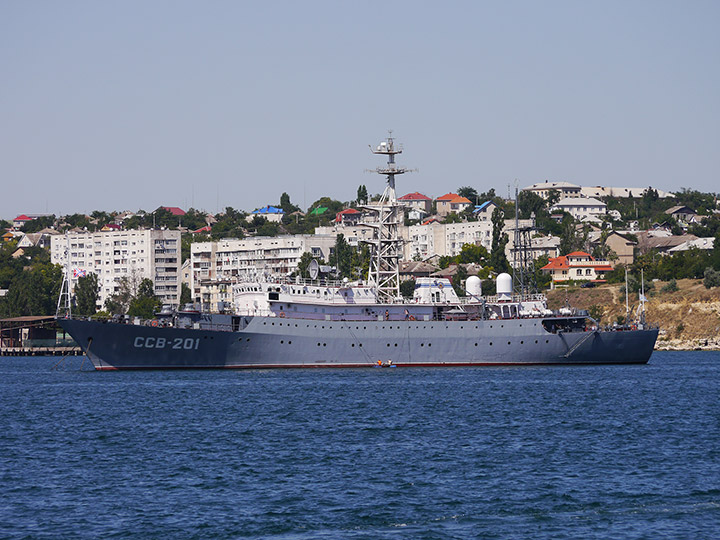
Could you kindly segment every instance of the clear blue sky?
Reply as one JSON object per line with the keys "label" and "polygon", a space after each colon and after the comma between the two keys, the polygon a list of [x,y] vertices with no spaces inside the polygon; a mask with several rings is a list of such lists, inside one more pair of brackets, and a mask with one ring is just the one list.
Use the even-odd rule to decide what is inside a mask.
{"label": "clear blue sky", "polygon": [[352,200],[362,182],[372,194],[383,191],[383,177],[363,172],[383,163],[366,145],[379,143],[390,128],[406,150],[397,161],[420,172],[398,178],[398,192],[420,191],[434,197],[465,185],[506,193],[516,178],[521,186],[548,179],[591,185],[652,186],[667,190],[720,191],[720,1],[529,1],[467,2],[333,1],[324,2],[44,1],[0,1],[0,217],[44,211],[60,214],[100,210],[150,210],[160,205],[195,207],[213,212],[228,205],[246,210],[277,202],[284,190],[303,208],[325,194],[339,200]]}

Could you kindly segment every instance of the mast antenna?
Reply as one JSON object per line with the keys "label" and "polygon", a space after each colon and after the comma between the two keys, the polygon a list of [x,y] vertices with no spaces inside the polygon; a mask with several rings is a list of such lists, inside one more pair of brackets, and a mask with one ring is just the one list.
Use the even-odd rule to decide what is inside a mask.
{"label": "mast antenna", "polygon": [[370,146],[372,154],[386,155],[388,159],[386,167],[378,167],[372,171],[386,176],[387,184],[378,204],[362,206],[375,216],[375,220],[368,223],[373,229],[373,238],[365,242],[372,245],[373,251],[368,274],[368,281],[370,285],[375,287],[380,301],[390,302],[400,298],[399,275],[399,261],[402,255],[402,241],[399,237],[398,231],[400,216],[400,206],[397,201],[395,182],[395,176],[410,171],[406,168],[398,167],[395,161],[395,156],[403,152],[402,145],[396,144],[392,134],[392,130],[389,130],[388,137],[376,147]]}

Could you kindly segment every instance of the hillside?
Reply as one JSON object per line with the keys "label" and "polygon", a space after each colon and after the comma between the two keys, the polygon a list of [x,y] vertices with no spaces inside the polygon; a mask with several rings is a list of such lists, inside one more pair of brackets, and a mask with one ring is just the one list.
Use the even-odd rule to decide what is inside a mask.
{"label": "hillside", "polygon": [[[656,349],[690,350],[695,349],[705,349],[720,350],[720,288],[706,289],[700,280],[683,279],[677,282],[678,290],[674,292],[661,292],[665,282],[655,282],[647,293],[646,317],[649,322],[659,325],[661,330]],[[605,285],[591,289],[573,288],[552,290],[548,295],[548,304],[551,309],[556,309],[565,305],[566,301],[572,306],[600,314],[602,324],[610,324],[625,314],[625,303],[620,290],[622,285]],[[629,298],[631,313],[635,311],[638,304],[638,294],[631,294]]]}

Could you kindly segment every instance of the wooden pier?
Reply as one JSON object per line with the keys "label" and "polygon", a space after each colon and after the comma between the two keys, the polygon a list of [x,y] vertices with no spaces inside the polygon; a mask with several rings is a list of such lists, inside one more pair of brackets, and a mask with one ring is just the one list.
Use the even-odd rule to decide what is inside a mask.
{"label": "wooden pier", "polygon": [[6,347],[0,348],[0,356],[80,356],[84,354],[80,347],[73,347],[62,346],[58,347]]}

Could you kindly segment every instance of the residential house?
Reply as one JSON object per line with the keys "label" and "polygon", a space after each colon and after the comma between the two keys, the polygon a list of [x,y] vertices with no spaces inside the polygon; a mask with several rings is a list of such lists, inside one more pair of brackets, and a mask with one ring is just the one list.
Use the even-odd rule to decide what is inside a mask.
{"label": "residential house", "polygon": [[547,265],[543,266],[541,270],[551,276],[553,283],[561,283],[569,280],[582,281],[590,281],[603,280],[606,273],[612,270],[612,267],[608,261],[601,260],[597,260],[589,254],[581,251],[576,251],[564,256],[561,256],[551,259]]}
{"label": "residential house", "polygon": [[644,254],[653,251],[661,253],[668,253],[670,249],[690,241],[697,240],[697,236],[689,234],[677,235],[672,235],[662,231],[643,231],[636,234],[638,238],[638,250],[640,254]]}
{"label": "residential house", "polygon": [[353,225],[357,224],[360,220],[362,216],[362,212],[356,209],[352,208],[348,208],[341,211],[336,214],[335,223],[342,223],[346,225]]}
{"label": "residential house", "polygon": [[13,219],[13,227],[17,229],[18,229],[22,228],[25,224],[35,219],[24,214],[22,214]]}
{"label": "residential house", "polygon": [[179,217],[183,216],[187,213],[178,207],[163,206],[160,208],[169,212],[174,216]]}
{"label": "residential house", "polygon": [[597,245],[601,242],[614,252],[618,259],[611,259],[610,264],[614,267],[620,264],[627,266],[634,262],[634,250],[638,243],[627,235],[613,230],[602,242],[602,233],[598,232],[590,233],[590,241],[592,245]]}
{"label": "residential house", "polygon": [[686,206],[681,205],[677,206],[674,206],[665,211],[665,214],[669,215],[676,219],[678,222],[685,223],[690,223],[696,220],[697,216],[696,212],[688,207]]}
{"label": "residential house", "polygon": [[467,208],[472,205],[472,202],[466,198],[453,193],[448,193],[436,199],[437,213],[439,216],[443,217],[451,213],[459,213],[463,211]]}
{"label": "residential house", "polygon": [[693,240],[689,240],[667,250],[668,254],[672,254],[683,251],[686,251],[690,249],[696,249],[710,251],[714,249],[715,237],[701,237]]}
{"label": "residential house", "polygon": [[268,205],[262,208],[254,210],[248,217],[246,221],[251,221],[255,217],[261,217],[265,218],[269,222],[281,222],[282,218],[284,215],[284,211],[280,208]]}
{"label": "residential house", "polygon": [[399,272],[400,280],[403,281],[409,279],[415,279],[419,277],[428,277],[439,268],[436,265],[420,261],[406,261],[400,263]]}
{"label": "residential house", "polygon": [[398,202],[409,210],[416,209],[424,212],[428,215],[431,211],[432,205],[432,199],[418,192],[410,193],[398,198]]}
{"label": "residential house", "polygon": [[481,221],[491,221],[493,212],[497,206],[494,202],[490,201],[486,201],[481,204],[476,206],[473,211],[473,215],[477,217]]}

